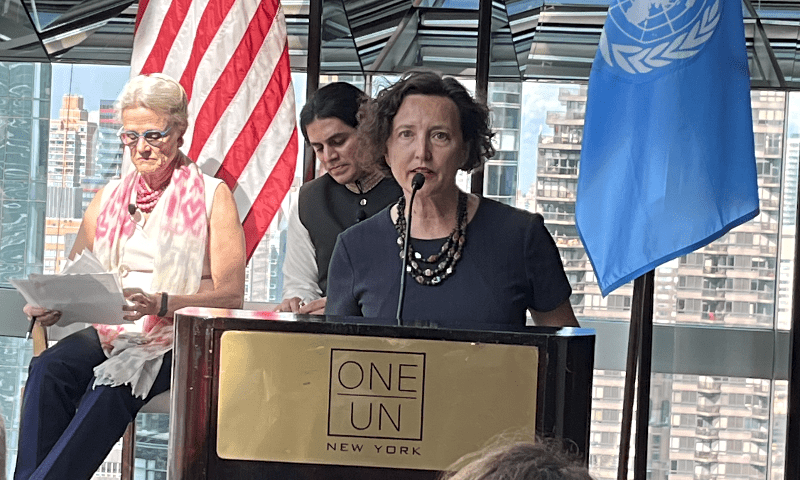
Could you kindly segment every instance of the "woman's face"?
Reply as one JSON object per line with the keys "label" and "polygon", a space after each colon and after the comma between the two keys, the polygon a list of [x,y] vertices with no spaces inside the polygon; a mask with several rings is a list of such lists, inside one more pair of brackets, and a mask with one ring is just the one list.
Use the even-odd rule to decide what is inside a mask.
{"label": "woman's face", "polygon": [[317,119],[306,126],[306,133],[310,144],[314,150],[318,159],[334,180],[340,184],[352,183],[361,178],[365,173],[356,156],[357,146],[357,140],[356,129],[335,117]]}
{"label": "woman's face", "polygon": [[171,165],[178,152],[180,135],[173,128],[162,138],[162,142],[157,146],[150,145],[141,135],[148,131],[166,131],[170,126],[169,118],[165,115],[158,114],[149,109],[142,107],[126,108],[122,113],[123,131],[137,132],[141,136],[136,143],[130,145],[131,159],[136,169],[143,175],[150,175],[160,172],[167,166]]}
{"label": "woman's face", "polygon": [[451,99],[441,96],[413,94],[406,97],[395,115],[387,145],[386,160],[392,171],[394,177],[406,192],[410,192],[412,179],[416,173],[423,173],[426,179],[419,195],[432,195],[436,193],[447,192],[456,188],[456,173],[466,160],[467,148],[462,138],[458,108]]}

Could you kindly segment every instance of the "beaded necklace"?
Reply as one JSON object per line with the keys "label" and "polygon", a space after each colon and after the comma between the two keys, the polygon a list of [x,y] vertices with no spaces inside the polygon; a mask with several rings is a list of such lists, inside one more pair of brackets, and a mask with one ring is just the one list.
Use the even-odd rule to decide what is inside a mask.
{"label": "beaded necklace", "polygon": [[[455,265],[461,257],[465,239],[465,233],[467,222],[467,202],[468,196],[459,190],[458,206],[456,216],[456,226],[450,235],[446,239],[438,253],[429,256],[425,258],[418,252],[414,251],[413,246],[409,245],[407,270],[418,284],[428,286],[437,285],[453,274]],[[398,234],[397,242],[400,248],[400,257],[403,257],[403,248],[406,232],[405,206],[406,202],[405,197],[401,196],[397,205],[397,219],[394,224]]]}
{"label": "beaded necklace", "polygon": [[136,188],[136,204],[139,210],[144,213],[151,213],[165,189],[167,185],[165,185],[161,188],[157,190],[151,190],[144,180],[144,178],[140,176]]}

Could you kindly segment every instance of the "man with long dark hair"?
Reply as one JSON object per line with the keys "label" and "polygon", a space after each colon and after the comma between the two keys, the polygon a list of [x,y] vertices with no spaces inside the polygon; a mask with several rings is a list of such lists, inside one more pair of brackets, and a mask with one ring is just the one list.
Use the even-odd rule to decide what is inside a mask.
{"label": "man with long dark hair", "polygon": [[276,311],[303,313],[323,313],[326,302],[328,264],[338,235],[347,228],[373,215],[398,199],[403,194],[395,180],[370,159],[361,158],[356,129],[358,123],[357,112],[366,95],[355,86],[341,81],[323,86],[307,101],[300,114],[300,126],[306,142],[310,145],[327,173],[301,187],[297,206],[290,211],[286,256],[284,263],[284,280],[283,301]]}

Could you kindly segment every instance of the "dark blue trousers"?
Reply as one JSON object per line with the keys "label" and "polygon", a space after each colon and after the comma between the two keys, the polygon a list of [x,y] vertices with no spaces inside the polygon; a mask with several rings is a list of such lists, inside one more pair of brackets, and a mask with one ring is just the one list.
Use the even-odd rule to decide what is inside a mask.
{"label": "dark blue trousers", "polygon": [[23,396],[19,435],[19,445],[14,480],[90,479],[124,432],[128,424],[147,401],[170,387],[171,351],[166,354],[161,368],[147,398],[143,400],[133,396],[130,386],[92,388],[94,380],[93,368],[106,360],[95,328],[87,328],[61,340],[38,357],[32,359]]}

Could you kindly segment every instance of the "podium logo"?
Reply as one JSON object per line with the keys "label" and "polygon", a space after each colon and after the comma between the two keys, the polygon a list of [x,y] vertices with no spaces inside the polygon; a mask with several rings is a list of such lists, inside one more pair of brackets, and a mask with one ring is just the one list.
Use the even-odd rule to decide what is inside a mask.
{"label": "podium logo", "polygon": [[422,440],[425,363],[425,354],[369,350],[331,349],[328,427],[328,435],[385,439]]}

